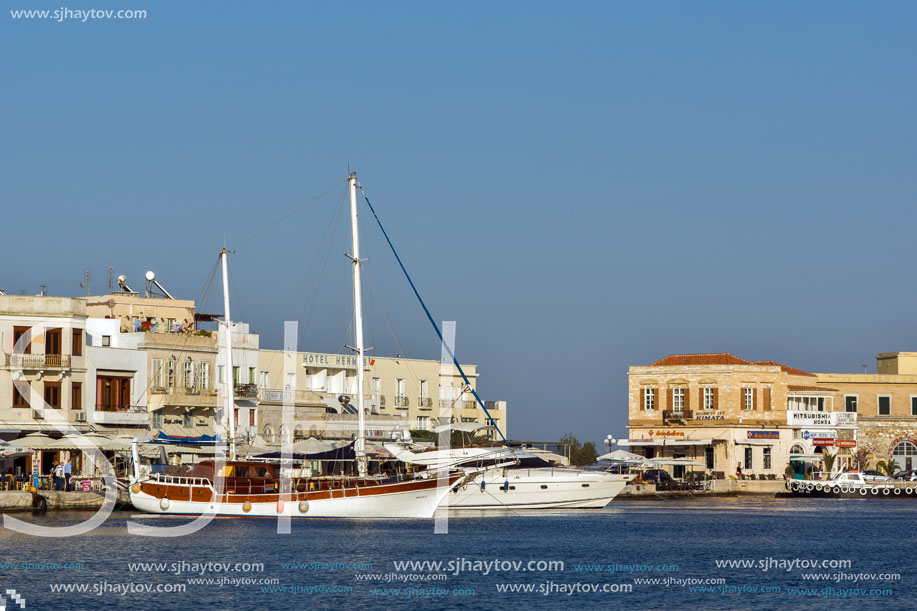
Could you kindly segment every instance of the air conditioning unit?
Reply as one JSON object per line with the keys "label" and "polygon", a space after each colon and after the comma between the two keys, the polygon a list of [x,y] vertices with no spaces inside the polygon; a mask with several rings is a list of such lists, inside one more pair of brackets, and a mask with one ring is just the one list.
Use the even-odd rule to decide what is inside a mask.
{"label": "air conditioning unit", "polygon": [[87,422],[87,416],[86,412],[80,411],[76,412],[74,412],[74,420],[77,422],[83,422],[83,423]]}

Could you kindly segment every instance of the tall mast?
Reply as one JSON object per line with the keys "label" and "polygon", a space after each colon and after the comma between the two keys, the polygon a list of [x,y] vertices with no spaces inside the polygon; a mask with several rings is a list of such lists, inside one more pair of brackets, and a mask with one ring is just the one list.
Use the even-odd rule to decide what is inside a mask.
{"label": "tall mast", "polygon": [[362,312],[361,277],[361,262],[359,248],[358,213],[357,208],[357,177],[354,171],[349,177],[350,200],[352,235],[352,256],[351,254],[353,277],[354,332],[355,350],[357,356],[356,405],[358,413],[358,434],[355,444],[358,472],[360,476],[365,476],[367,471],[365,448],[365,431],[363,390],[364,378],[363,366],[364,354]]}
{"label": "tall mast", "polygon": [[227,259],[229,252],[224,247],[220,254],[221,261],[224,304],[225,351],[225,369],[224,384],[225,388],[224,409],[228,423],[228,442],[230,450],[230,459],[234,461],[236,457],[235,448],[234,396],[234,374],[232,362],[232,347],[229,286],[228,279],[228,264]]}

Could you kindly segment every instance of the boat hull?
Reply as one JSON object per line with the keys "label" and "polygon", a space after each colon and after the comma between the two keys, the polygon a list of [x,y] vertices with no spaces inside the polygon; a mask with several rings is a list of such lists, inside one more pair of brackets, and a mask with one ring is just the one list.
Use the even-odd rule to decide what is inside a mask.
{"label": "boat hull", "polygon": [[870,482],[842,485],[829,481],[799,480],[791,480],[786,484],[791,496],[831,498],[917,498],[917,483],[911,482]]}
{"label": "boat hull", "polygon": [[545,468],[527,469],[496,469],[483,472],[444,498],[439,508],[454,510],[531,509],[551,509],[570,508],[574,509],[603,508],[619,493],[633,476],[571,469]]}
{"label": "boat hull", "polygon": [[[443,482],[433,479],[419,480],[360,488],[350,488],[283,495],[278,493],[249,495],[237,494],[214,495],[210,486],[183,486],[146,481],[132,487],[130,498],[135,508],[148,513],[172,515],[196,515],[211,514],[219,516],[251,517],[336,518],[366,519],[371,518],[430,518],[458,478],[454,476]],[[205,500],[195,500],[196,495]]]}

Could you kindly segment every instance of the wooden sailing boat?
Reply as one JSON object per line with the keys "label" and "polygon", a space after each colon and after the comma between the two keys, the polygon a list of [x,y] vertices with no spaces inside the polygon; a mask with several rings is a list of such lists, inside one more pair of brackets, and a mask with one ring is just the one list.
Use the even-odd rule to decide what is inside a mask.
{"label": "wooden sailing boat", "polygon": [[[167,468],[165,473],[140,474],[136,439],[133,445],[134,476],[130,491],[131,503],[139,510],[158,514],[274,517],[278,516],[337,518],[431,518],[440,502],[462,477],[461,471],[453,471],[445,476],[404,479],[367,475],[362,367],[357,367],[357,393],[358,431],[355,446],[358,476],[313,476],[309,469],[279,469],[280,465],[261,462],[235,460],[234,399],[231,387],[226,391],[224,416],[228,421],[228,458],[204,461],[194,465]],[[354,316],[354,350],[361,364],[364,356],[362,320],[361,263],[359,245],[356,173],[351,173],[349,178],[352,236],[352,260]],[[223,280],[226,371],[232,372],[232,347],[227,262],[228,251],[224,249],[220,252]]]}

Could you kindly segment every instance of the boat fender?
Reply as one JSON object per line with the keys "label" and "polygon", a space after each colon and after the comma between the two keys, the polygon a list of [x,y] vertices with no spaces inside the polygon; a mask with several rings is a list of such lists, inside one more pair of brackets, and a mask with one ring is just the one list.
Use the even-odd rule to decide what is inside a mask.
{"label": "boat fender", "polygon": [[139,494],[141,490],[141,487],[139,483],[134,483],[131,488],[131,491],[135,494]]}
{"label": "boat fender", "polygon": [[486,483],[484,479],[481,480],[480,488],[481,492],[483,492],[485,491]]}
{"label": "boat fender", "polygon": [[879,489],[874,487],[871,491],[873,495],[878,495],[879,493]]}
{"label": "boat fender", "polygon": [[299,511],[304,514],[308,512],[309,508],[309,504],[308,501],[304,500],[299,503]]}
{"label": "boat fender", "polygon": [[865,496],[867,494],[867,490],[865,487],[861,487],[859,490],[859,492],[861,496]]}
{"label": "boat fender", "polygon": [[285,505],[283,499],[278,499],[277,503],[276,504],[276,509],[278,514],[283,514]]}
{"label": "boat fender", "polygon": [[822,484],[815,484],[814,489],[815,487],[815,491],[820,492],[821,492],[823,488]]}
{"label": "boat fender", "polygon": [[807,483],[806,486],[807,491],[811,492],[814,488],[814,484],[810,483]]}
{"label": "boat fender", "polygon": [[847,486],[841,486],[840,488],[840,492],[846,494],[850,492],[850,488]]}
{"label": "boat fender", "polygon": [[505,480],[504,484],[502,485],[502,489],[505,493],[506,492],[509,490],[509,484],[508,480]]}
{"label": "boat fender", "polygon": [[251,502],[247,499],[243,502],[242,508],[245,513],[250,512],[252,508],[252,506]]}
{"label": "boat fender", "polygon": [[905,488],[905,493],[909,495],[912,494],[913,494],[913,489],[912,487],[909,487]]}
{"label": "boat fender", "polygon": [[883,488],[882,493],[883,491],[883,495],[887,495],[886,496],[890,494],[890,492],[889,488],[885,487],[887,488]]}
{"label": "boat fender", "polygon": [[42,514],[46,513],[48,508],[47,501],[42,495],[33,492],[32,506],[32,510],[33,514]]}
{"label": "boat fender", "polygon": [[894,490],[894,494],[896,495],[900,495],[901,493],[901,489],[896,487]]}
{"label": "boat fender", "polygon": [[169,506],[170,506],[170,502],[168,498],[162,498],[159,503],[160,507],[163,511],[168,510]]}

